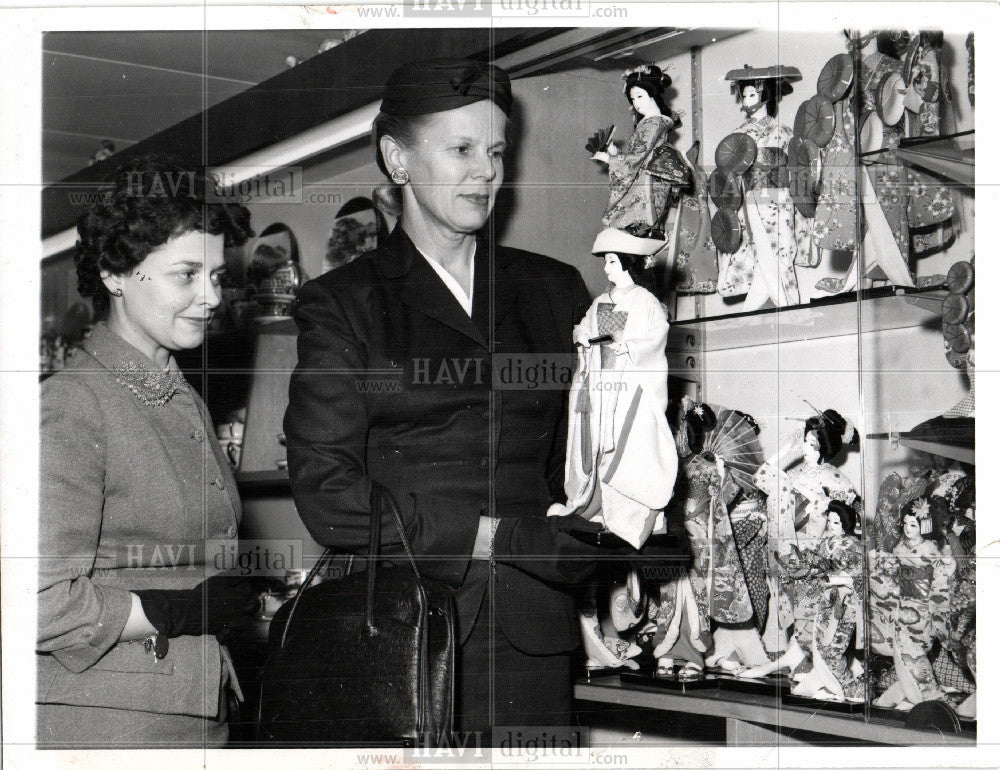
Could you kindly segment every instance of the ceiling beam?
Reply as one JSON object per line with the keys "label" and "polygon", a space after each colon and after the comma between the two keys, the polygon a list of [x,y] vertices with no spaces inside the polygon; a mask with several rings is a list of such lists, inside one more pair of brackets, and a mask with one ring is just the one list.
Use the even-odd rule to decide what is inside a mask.
{"label": "ceiling beam", "polygon": [[42,191],[42,237],[52,236],[74,226],[79,210],[71,201],[77,192],[97,190],[119,164],[148,152],[171,156],[181,164],[223,166],[378,102],[387,77],[402,62],[426,58],[445,57],[500,58],[566,32],[565,28],[469,28],[465,29],[407,29],[371,30],[171,127],[133,145],[48,187]]}

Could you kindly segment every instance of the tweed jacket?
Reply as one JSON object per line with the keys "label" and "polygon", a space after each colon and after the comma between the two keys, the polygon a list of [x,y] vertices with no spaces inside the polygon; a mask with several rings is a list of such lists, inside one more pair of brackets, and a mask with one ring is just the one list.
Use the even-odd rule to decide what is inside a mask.
{"label": "tweed jacket", "polygon": [[[378,249],[301,287],[293,314],[299,328],[298,363],[290,382],[290,399],[285,421],[291,488],[299,514],[319,544],[363,553],[368,548],[370,482],[377,481],[397,502],[423,574],[456,586],[460,638],[470,633],[490,578],[489,563],[470,560],[480,516],[545,516],[550,503],[563,500],[567,394],[573,362],[572,330],[589,306],[589,297],[579,271],[554,259],[478,241],[474,261],[473,313],[470,317],[399,226]],[[565,652],[579,644],[579,630],[571,596],[564,587],[550,586],[512,567],[497,563],[495,608],[503,633],[516,648],[535,655]],[[399,549],[394,520],[386,516],[382,526],[384,550]],[[537,376],[543,368],[551,375],[553,363],[564,381],[540,387]]]}
{"label": "tweed jacket", "polygon": [[[216,554],[236,538],[241,506],[231,470],[217,443],[205,407],[172,362],[167,373],[100,323],[64,369],[44,382],[41,388],[41,456],[39,604],[37,650],[39,704],[117,709],[123,721],[130,712],[155,713],[177,734],[170,720],[191,721],[192,739],[202,739],[202,722],[218,715],[224,669],[218,643],[212,635],[171,639],[168,656],[158,662],[141,641],[118,642],[131,608],[131,591],[145,588],[184,589],[195,586],[220,567]],[[66,709],[51,711],[39,706],[39,741],[61,730],[45,723],[47,713],[67,714]],[[79,719],[87,719],[86,709],[80,709]]]}

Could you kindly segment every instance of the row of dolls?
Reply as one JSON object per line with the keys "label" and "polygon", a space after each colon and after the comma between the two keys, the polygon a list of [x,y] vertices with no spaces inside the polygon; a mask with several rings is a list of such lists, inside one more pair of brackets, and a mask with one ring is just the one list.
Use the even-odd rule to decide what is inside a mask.
{"label": "row of dolls", "polygon": [[[761,461],[756,424],[749,414],[685,401],[673,423],[680,464],[667,521],[682,522],[691,557],[690,565],[668,576],[609,573],[602,590],[592,590],[580,614],[589,666],[638,668],[639,640],[648,641],[658,662],[658,676],[698,679],[706,666],[754,679],[787,670],[795,682],[791,693],[819,699],[859,701],[874,695],[875,705],[905,709],[920,701],[949,698],[967,713],[974,713],[975,647],[974,481],[961,470],[926,470],[903,482],[894,474],[883,484],[868,555],[871,613],[863,613],[865,555],[860,537],[862,502],[847,478],[831,462],[854,442],[857,432],[833,409],[806,420],[805,428],[767,461]],[[866,635],[872,644],[867,668],[862,652]],[[882,673],[866,684],[865,671]]]}
{"label": "row of dolls", "polygon": [[[672,288],[680,293],[718,293],[729,298],[744,297],[744,309],[757,309],[769,300],[778,307],[801,302],[796,266],[815,267],[841,253],[857,259],[858,172],[862,174],[865,264],[860,272],[851,267],[842,278],[821,278],[816,290],[832,294],[854,289],[857,275],[879,277],[901,286],[916,286],[913,259],[945,249],[955,236],[955,203],[949,188],[901,160],[895,151],[904,135],[934,136],[940,132],[941,66],[942,37],[930,34],[881,33],[847,40],[848,53],[835,56],[823,69],[814,94],[799,111],[794,129],[777,122],[778,103],[802,76],[794,66],[742,67],[726,74],[745,119],[716,149],[716,170],[710,177],[698,163],[698,144],[682,156],[668,140],[681,121],[665,103],[671,77],[652,64],[624,73],[624,91],[636,121],[633,134],[620,149],[605,130],[591,139],[592,159],[608,166],[611,194],[602,222],[607,226],[659,241],[670,264]],[[854,147],[855,124],[865,122],[870,149],[885,150],[876,164],[871,156],[858,165]],[[852,113],[850,85],[858,78],[863,104],[860,118]],[[875,48],[861,58],[861,73],[853,73],[853,49]],[[904,85],[906,97],[892,101],[896,86]],[[940,276],[921,279],[926,283],[942,282]]]}

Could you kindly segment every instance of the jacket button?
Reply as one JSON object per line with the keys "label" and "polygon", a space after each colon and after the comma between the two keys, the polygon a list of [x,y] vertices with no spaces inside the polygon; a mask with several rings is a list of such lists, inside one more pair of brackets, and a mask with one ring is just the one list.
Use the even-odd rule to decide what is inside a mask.
{"label": "jacket button", "polygon": [[486,408],[481,410],[480,414],[483,420],[489,421],[491,416],[491,410],[488,408]]}
{"label": "jacket button", "polygon": [[225,483],[223,477],[218,476],[213,483],[221,490],[225,490]]}
{"label": "jacket button", "polygon": [[235,538],[237,535],[237,529],[236,525],[230,525],[226,532],[227,536],[230,538]]}
{"label": "jacket button", "polygon": [[489,467],[489,457],[482,457],[478,460],[478,464],[480,468],[485,469]]}
{"label": "jacket button", "polygon": [[486,513],[489,509],[489,504],[485,501],[481,501],[478,505],[478,509],[481,514]]}
{"label": "jacket button", "polygon": [[200,427],[195,430],[193,438],[200,442],[204,440],[205,436],[205,432],[203,428]]}

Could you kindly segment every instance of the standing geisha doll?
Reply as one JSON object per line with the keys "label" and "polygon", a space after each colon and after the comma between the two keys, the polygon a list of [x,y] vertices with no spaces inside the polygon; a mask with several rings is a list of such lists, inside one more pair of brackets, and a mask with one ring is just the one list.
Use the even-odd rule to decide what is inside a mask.
{"label": "standing geisha doll", "polygon": [[[778,567],[779,561],[790,554],[793,546],[801,553],[815,551],[827,527],[829,502],[834,499],[860,509],[860,500],[850,481],[829,461],[857,437],[853,425],[837,412],[829,409],[821,414],[807,419],[803,431],[788,442],[756,472],[755,484],[767,497],[768,550],[771,567],[769,580],[776,611],[769,617],[764,639],[772,651],[784,648],[786,631],[793,625],[808,625],[811,621],[812,604],[805,594],[806,586]],[[793,669],[804,659],[805,655],[794,634],[785,653],[767,666],[743,672],[746,677],[763,676],[786,667]]]}
{"label": "standing geisha doll", "polygon": [[[603,259],[610,286],[592,305],[573,333],[580,356],[570,396],[565,483],[567,512],[602,521],[607,530],[639,549],[656,526],[663,525],[663,511],[671,497],[677,469],[677,451],[666,419],[667,397],[667,364],[665,351],[668,323],[663,307],[652,293],[636,283],[663,243],[609,228],[597,235],[592,252]],[[624,630],[619,618],[629,614],[626,607],[612,607],[615,624],[603,621],[593,593],[584,600],[580,617],[588,667],[633,665],[629,659],[639,653],[639,647],[617,636],[616,630]],[[628,602],[624,584],[611,586],[612,603]],[[627,582],[637,586],[638,578],[632,573]]]}
{"label": "standing geisha doll", "polygon": [[796,677],[797,683],[792,690],[793,694],[822,699],[860,701],[864,700],[864,682],[849,666],[849,645],[863,621],[862,599],[863,593],[863,548],[855,531],[857,514],[854,508],[838,500],[830,499],[827,504],[827,523],[823,534],[814,550],[800,550],[794,547],[785,557],[779,559],[780,567],[803,588],[797,595],[799,602],[796,614],[795,637],[799,648],[807,651],[813,667]]}
{"label": "standing geisha doll", "polygon": [[680,463],[672,506],[683,519],[691,561],[690,566],[668,582],[661,583],[655,620],[657,627],[654,655],[657,659],[657,674],[673,675],[675,665],[680,667],[677,676],[684,681],[699,677],[704,667],[704,657],[712,645],[708,586],[710,578],[709,507],[709,477],[716,472],[715,464],[702,456],[707,434],[717,426],[715,411],[708,404],[696,404],[686,395],[679,406],[675,436]]}
{"label": "standing geisha doll", "polygon": [[568,510],[592,519],[600,516],[608,529],[638,549],[653,530],[671,497],[677,469],[677,450],[666,419],[667,397],[667,363],[665,349],[669,322],[662,306],[652,293],[636,283],[661,244],[656,240],[636,237],[610,227],[597,235],[592,252],[603,259],[611,288],[598,297],[573,332],[580,358],[571,393],[565,483]]}
{"label": "standing geisha doll", "polygon": [[[716,152],[716,183],[711,184],[714,199],[722,206],[713,221],[713,237],[719,250],[718,292],[724,296],[747,295],[744,305],[746,309],[757,309],[769,299],[778,307],[800,302],[795,267],[797,254],[797,216],[790,190],[787,151],[793,130],[777,122],[777,104],[783,94],[791,91],[790,83],[802,79],[795,67],[752,68],[748,66],[726,73],[746,119],[735,132],[723,139]],[[739,231],[734,237],[728,232],[727,224]],[[720,186],[725,189],[723,196],[717,196]]]}
{"label": "standing geisha doll", "polygon": [[953,586],[955,562],[946,544],[943,549],[934,538],[934,527],[928,499],[920,496],[903,507],[900,523],[902,538],[892,551],[897,563],[898,605],[893,613],[895,621],[891,643],[896,681],[876,702],[877,706],[907,709],[922,701],[944,699],[928,656],[935,639],[945,639],[947,635],[950,602],[949,593]]}
{"label": "standing geisha doll", "polygon": [[691,168],[685,157],[668,142],[668,133],[679,125],[679,119],[672,114],[664,99],[665,91],[671,84],[671,78],[654,65],[645,65],[625,73],[625,95],[632,107],[636,127],[625,147],[620,149],[609,140],[605,149],[600,149],[591,157],[596,161],[607,164],[610,178],[610,198],[602,220],[605,226],[658,240],[661,247],[665,241],[664,228],[668,207],[680,190],[688,188],[691,181]]}
{"label": "standing geisha doll", "polygon": [[655,655],[658,661],[658,673],[669,674],[680,664],[679,679],[698,678],[704,665],[734,668],[744,665],[757,665],[767,660],[758,631],[767,612],[764,541],[765,519],[763,503],[752,484],[753,472],[762,462],[755,421],[744,413],[725,408],[688,404],[678,431],[678,446],[683,455],[675,505],[681,511],[693,561],[686,573],[660,586]]}

